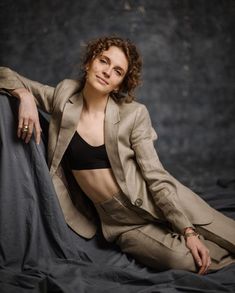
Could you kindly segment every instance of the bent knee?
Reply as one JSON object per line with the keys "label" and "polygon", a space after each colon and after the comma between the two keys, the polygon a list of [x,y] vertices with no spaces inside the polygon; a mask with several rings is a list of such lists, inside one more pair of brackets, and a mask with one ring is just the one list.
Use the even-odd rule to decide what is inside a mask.
{"label": "bent knee", "polygon": [[175,269],[179,269],[189,271],[196,272],[197,270],[193,257],[189,250],[186,247],[178,246],[173,249],[163,245],[163,244],[151,238],[147,237],[138,231],[132,229],[131,231],[121,234],[117,242],[123,252],[127,253],[133,256],[137,260],[143,264],[149,267],[159,270]]}
{"label": "bent knee", "polygon": [[197,271],[197,268],[194,260],[193,257],[190,252],[189,252],[184,255],[180,253],[176,252],[172,252],[165,257],[166,263],[169,269],[177,269],[195,272]]}

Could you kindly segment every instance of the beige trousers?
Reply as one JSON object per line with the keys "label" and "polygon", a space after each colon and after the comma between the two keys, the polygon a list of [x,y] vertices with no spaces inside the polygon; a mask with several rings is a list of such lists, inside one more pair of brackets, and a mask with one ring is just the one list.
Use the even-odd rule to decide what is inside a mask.
{"label": "beige trousers", "polygon": [[[117,194],[112,198],[96,205],[96,208],[101,220],[103,235],[110,242],[114,241],[119,245],[122,251],[131,255],[141,263],[147,266],[158,270],[175,269],[182,269],[194,272],[198,271],[197,267],[191,253],[187,247],[183,236],[171,230],[171,228],[164,223],[158,222],[153,217],[142,210],[132,205],[128,199],[122,194]],[[195,226],[201,236],[200,238],[209,249],[212,262],[209,270],[217,270],[235,262],[235,221],[212,209],[214,213],[214,220],[211,224],[203,226]]]}

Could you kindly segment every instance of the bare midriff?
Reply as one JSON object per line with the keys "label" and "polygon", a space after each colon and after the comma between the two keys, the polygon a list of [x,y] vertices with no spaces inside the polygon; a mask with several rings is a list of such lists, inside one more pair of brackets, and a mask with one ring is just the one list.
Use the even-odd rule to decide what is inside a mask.
{"label": "bare midriff", "polygon": [[94,203],[98,203],[106,200],[111,198],[115,194],[119,193],[120,189],[116,181],[112,171],[110,168],[106,168],[102,169],[80,170],[72,170],[72,172],[77,182],[83,191]]}

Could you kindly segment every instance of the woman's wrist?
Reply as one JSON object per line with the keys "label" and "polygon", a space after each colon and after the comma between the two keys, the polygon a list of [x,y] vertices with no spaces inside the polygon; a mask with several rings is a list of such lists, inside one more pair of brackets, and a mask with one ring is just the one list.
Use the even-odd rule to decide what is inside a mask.
{"label": "woman's wrist", "polygon": [[29,92],[27,89],[23,88],[16,88],[18,89],[10,90],[9,89],[10,94],[19,99],[20,100],[24,98],[26,93],[27,95]]}
{"label": "woman's wrist", "polygon": [[192,236],[199,238],[200,236],[195,230],[193,227],[186,227],[184,230],[184,234],[183,234],[186,241],[189,237],[194,237]]}
{"label": "woman's wrist", "polygon": [[183,235],[185,235],[185,233],[193,232],[196,230],[192,227],[186,227],[183,231]]}

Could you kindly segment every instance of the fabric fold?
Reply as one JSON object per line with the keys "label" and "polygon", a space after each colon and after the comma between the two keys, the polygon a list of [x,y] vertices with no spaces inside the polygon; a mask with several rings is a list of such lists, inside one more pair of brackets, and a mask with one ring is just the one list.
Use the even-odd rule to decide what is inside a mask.
{"label": "fabric fold", "polygon": [[[80,293],[129,292],[174,292],[193,291],[195,287],[202,292],[211,292],[211,290],[222,292],[232,292],[235,287],[234,275],[235,271],[234,265],[207,276],[200,276],[188,272],[173,270],[158,272],[145,268],[136,262],[130,257],[120,252],[119,248],[105,241],[99,230],[93,239],[87,240],[74,233],[66,224],[51,179],[46,161],[47,129],[47,122],[44,117],[40,116],[43,135],[40,145],[36,145],[33,138],[28,145],[17,137],[18,100],[0,94],[0,293],[32,293],[47,292]],[[234,192],[227,190],[227,196],[233,200]],[[230,216],[235,217],[235,211],[230,209]]]}

